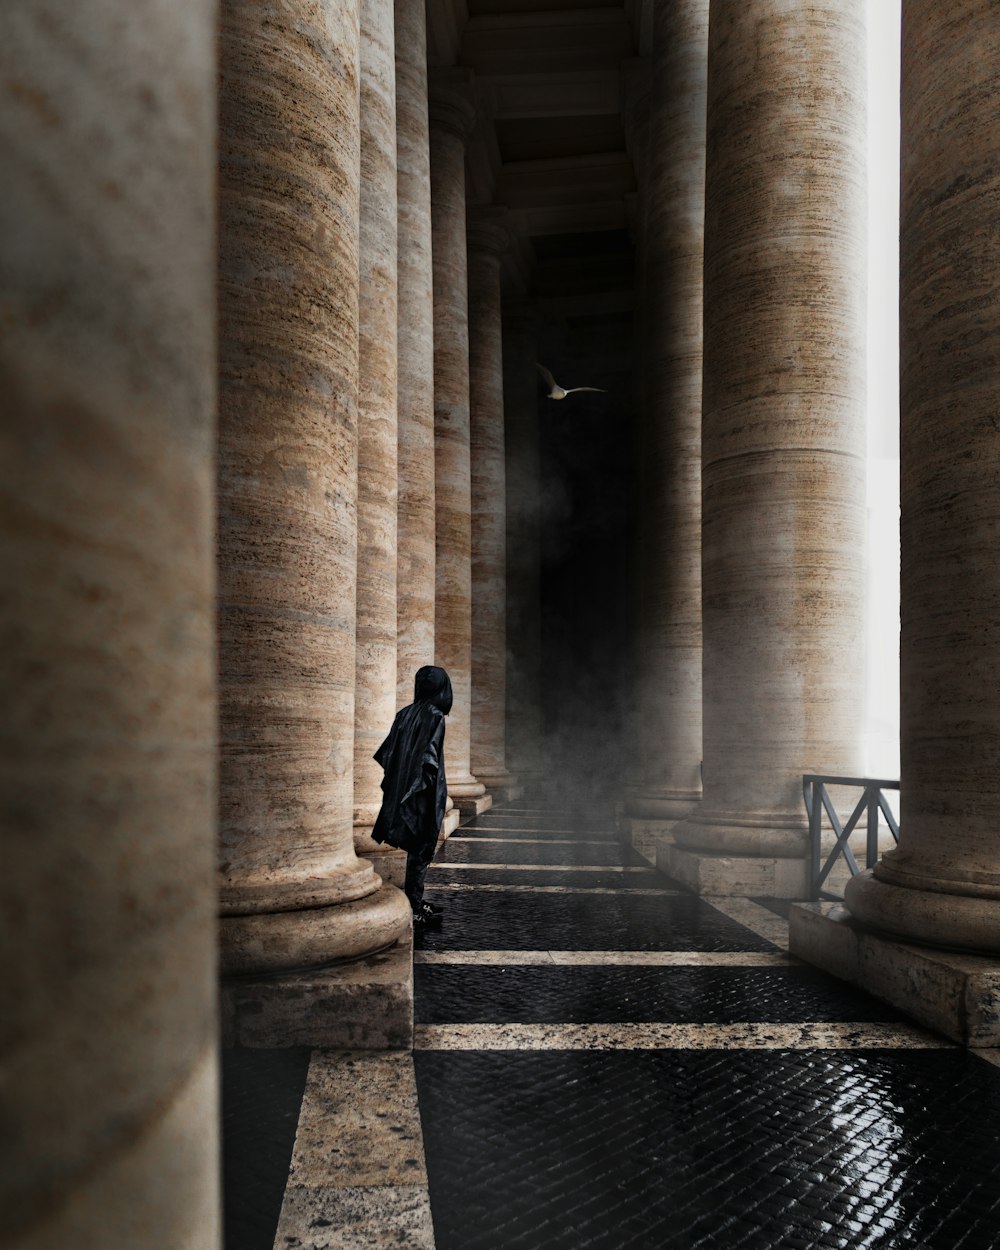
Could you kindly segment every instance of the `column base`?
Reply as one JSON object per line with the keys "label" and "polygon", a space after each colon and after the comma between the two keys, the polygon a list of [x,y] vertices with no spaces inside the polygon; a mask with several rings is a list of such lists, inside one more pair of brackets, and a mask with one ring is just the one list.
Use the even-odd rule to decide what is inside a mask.
{"label": "column base", "polygon": [[626,800],[626,813],[635,818],[649,820],[663,820],[675,823],[687,817],[696,811],[702,799],[702,792],[698,790],[664,790],[660,791],[640,790],[630,795]]}
{"label": "column base", "polygon": [[336,961],[360,958],[387,948],[404,935],[411,923],[411,911],[405,896],[392,886],[383,885],[374,892],[363,898],[333,906],[310,907],[289,911],[223,915],[220,922],[220,968],[222,975],[263,975],[326,966]]}
{"label": "column base", "polygon": [[403,937],[387,950],[356,961],[327,968],[265,977],[225,978],[221,982],[220,1001],[223,1045],[227,1047],[274,1048],[301,1046],[365,1050],[410,1049],[413,1043],[413,1016],[412,930],[408,930]]}
{"label": "column base", "polygon": [[446,814],[442,823],[441,832],[440,837],[446,839],[459,828],[462,818],[461,813],[458,808],[453,806]]}
{"label": "column base", "polygon": [[834,903],[802,903],[790,909],[789,953],[853,984],[910,1015],[920,1023],[961,1044],[977,1048],[1000,1047],[1000,959],[913,945],[869,929],[854,919],[843,905]]}
{"label": "column base", "polygon": [[669,843],[662,838],[657,841],[656,868],[698,895],[719,896],[753,896],[790,899],[805,899],[809,894],[808,861],[804,858],[756,857],[694,852]]}

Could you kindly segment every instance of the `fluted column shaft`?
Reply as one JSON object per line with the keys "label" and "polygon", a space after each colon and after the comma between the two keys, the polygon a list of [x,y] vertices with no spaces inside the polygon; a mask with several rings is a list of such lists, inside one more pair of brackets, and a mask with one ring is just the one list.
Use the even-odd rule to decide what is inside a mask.
{"label": "fluted column shaft", "polygon": [[253,5],[225,0],[221,37],[220,154],[220,414],[219,469],[222,957],[224,971],[291,967],[364,953],[392,940],[408,920],[381,891],[371,864],[356,857],[352,834],[354,727],[357,466],[359,161],[358,8],[349,0],[314,5],[307,0],[269,0]]}
{"label": "fluted column shaft", "polygon": [[470,761],[471,701],[471,492],[468,299],[466,238],[465,141],[475,119],[471,103],[461,92],[434,86],[431,93],[430,113],[433,250],[436,563],[435,645],[438,662],[450,673],[455,697],[447,734],[447,768],[449,791],[456,798],[474,798],[486,789],[472,774]]}
{"label": "fluted column shaft", "polygon": [[506,768],[506,503],[501,295],[501,259],[509,244],[509,235],[495,218],[500,214],[489,209],[472,211],[468,225],[472,528],[472,680],[471,761],[476,776],[489,788],[511,784],[514,779]]}
{"label": "fluted column shaft", "polygon": [[391,725],[396,709],[397,562],[397,289],[396,136],[393,0],[361,0],[361,153],[358,440],[358,524],[354,792],[355,837],[363,839],[375,821],[381,802],[382,770],[372,757]]}
{"label": "fluted column shaft", "polygon": [[705,107],[707,84],[708,0],[679,0],[674,4],[654,6],[654,64],[651,86],[645,192],[642,420],[646,427],[644,439],[641,555],[642,643],[639,709],[641,778],[628,810],[639,817],[674,820],[689,812],[701,797],[699,764],[702,757],[701,514],[702,281],[704,217]]}
{"label": "fluted column shaft", "polygon": [[673,831],[678,845],[713,851],[796,858],[805,853],[806,824],[801,799],[801,774],[858,772],[863,682],[864,468],[865,145],[864,4],[859,0],[711,0],[706,185],[703,456],[704,798],[700,810]]}
{"label": "fluted column shaft", "polygon": [[435,459],[434,436],[434,319],[425,0],[395,0],[395,44],[397,119],[398,273],[398,405],[397,703],[401,706],[412,701],[414,676],[418,668],[435,662]]}
{"label": "fluted column shaft", "polygon": [[1000,608],[1000,570],[995,549],[1000,513],[996,487],[999,294],[994,277],[1000,257],[995,224],[1000,185],[994,142],[1000,120],[1000,71],[994,54],[1000,35],[1000,13],[982,0],[961,0],[943,7],[924,0],[906,0],[903,7],[900,343],[901,369],[901,792],[903,805],[899,847],[847,888],[847,902],[852,914],[885,930],[924,942],[997,952],[1000,947],[1000,660],[996,629]]}
{"label": "fluted column shaft", "polygon": [[541,751],[541,471],[539,440],[537,352],[538,312],[533,305],[523,304],[504,309],[503,334],[507,523],[507,621],[508,653],[507,692],[507,758],[520,780],[540,780],[543,770]]}
{"label": "fluted column shaft", "polygon": [[150,1245],[209,1248],[219,1245],[214,848],[216,792],[216,698],[213,610],[215,4],[135,5],[123,0],[34,0],[5,6],[0,56],[0,538],[3,721],[0,904],[0,1054],[5,1160],[0,1179],[3,1244],[14,1250]]}

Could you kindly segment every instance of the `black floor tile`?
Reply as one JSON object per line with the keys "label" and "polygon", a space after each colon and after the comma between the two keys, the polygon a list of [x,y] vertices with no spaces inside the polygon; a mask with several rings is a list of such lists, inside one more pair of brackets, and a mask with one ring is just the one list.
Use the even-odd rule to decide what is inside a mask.
{"label": "black floor tile", "polygon": [[[570,887],[591,887],[631,889],[640,888],[666,889],[670,884],[652,868],[645,872],[632,872],[625,874],[609,871],[579,871],[572,868],[532,869],[499,869],[485,872],[469,868],[467,864],[448,859],[436,861],[440,868],[434,867],[427,878],[429,884],[457,881],[466,883],[540,885],[554,885]],[[496,859],[503,863],[504,855],[501,848]]]}
{"label": "black floor tile", "polygon": [[543,844],[526,841],[483,842],[468,840],[453,841],[449,839],[438,853],[435,863],[469,863],[546,864],[561,866],[572,866],[576,864],[611,865],[641,864],[631,849],[614,842],[570,844],[564,843]]}
{"label": "black floor tile", "polygon": [[416,1018],[419,1023],[570,1023],[647,1021],[676,1023],[803,1022],[894,1022],[906,1019],[892,1008],[813,969],[799,967],[777,968],[714,968],[517,966],[503,967],[417,965],[415,971]]}
{"label": "black floor tile", "polygon": [[960,1051],[661,1052],[418,1052],[415,1057],[438,1250],[773,1250],[876,1247],[880,1250],[995,1250],[1000,1241],[1000,1072]]}
{"label": "black floor tile", "polygon": [[428,881],[427,898],[446,907],[443,928],[417,936],[417,944],[425,950],[500,949],[533,950],[635,950],[774,951],[775,947],[693,895],[583,894],[527,894],[445,890]]}
{"label": "black floor tile", "polygon": [[274,1049],[223,1049],[221,1058],[222,1116],[222,1156],[225,1250],[272,1250],[284,1193],[311,1051],[306,1048]]}

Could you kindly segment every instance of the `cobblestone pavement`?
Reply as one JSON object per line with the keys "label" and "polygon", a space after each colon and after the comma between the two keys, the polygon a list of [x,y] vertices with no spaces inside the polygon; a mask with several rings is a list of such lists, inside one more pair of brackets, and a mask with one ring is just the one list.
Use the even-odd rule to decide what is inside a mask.
{"label": "cobblestone pavement", "polygon": [[[591,865],[643,867],[647,863],[597,821],[577,825],[557,813],[517,812],[487,812],[448,843],[429,874],[430,896],[446,908],[442,930],[422,937],[416,956],[417,1079],[437,1250],[793,1250],[873,1247],[879,1250],[1000,1250],[1000,1069],[912,1026],[892,1008],[781,954],[788,906],[763,899],[710,902],[668,892],[673,883],[644,873],[584,874]],[[574,887],[563,893],[455,891],[452,885],[472,879],[531,886],[524,869],[463,870],[473,863],[552,865],[535,883]],[[633,1049],[628,1031],[646,1023],[684,1028],[689,1048]],[[550,962],[571,950],[596,962],[567,965]],[[685,963],[635,964],[672,951]],[[509,962],[482,962],[490,948],[509,952]],[[771,956],[772,962],[716,964],[729,959]],[[599,881],[616,893],[587,893]]]}
{"label": "cobblestone pavement", "polygon": [[[446,907],[442,929],[418,937],[415,955],[416,1035],[410,1086],[391,1109],[357,1107],[359,1074],[370,1060],[313,1052],[310,1085],[351,1064],[350,1124],[331,1121],[325,1143],[316,1105],[306,1096],[293,1158],[291,1130],[307,1082],[304,1052],[233,1052],[226,1055],[227,1250],[347,1250],[354,1247],[478,1250],[1000,1250],[1000,1068],[915,1026],[895,1010],[787,956],[787,905],[764,899],[708,902],[682,892],[618,839],[607,821],[515,804],[485,813],[445,843],[428,875],[428,897]],[[295,1175],[310,1169],[316,1186],[347,1152],[363,1173],[365,1149],[398,1183],[343,1177],[341,1189],[295,1190]],[[381,1123],[408,1143],[398,1168],[377,1135]],[[413,1137],[418,1095],[424,1154],[414,1159]],[[280,1193],[292,1171],[279,1226]]]}

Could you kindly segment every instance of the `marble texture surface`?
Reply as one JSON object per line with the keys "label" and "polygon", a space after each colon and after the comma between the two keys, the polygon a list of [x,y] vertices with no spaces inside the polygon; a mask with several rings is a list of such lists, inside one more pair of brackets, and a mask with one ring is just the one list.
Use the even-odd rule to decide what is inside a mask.
{"label": "marble texture surface", "polygon": [[398,287],[397,406],[398,432],[397,671],[397,707],[412,702],[414,676],[418,668],[435,662],[435,464],[434,433],[434,328],[425,6],[423,0],[395,0],[395,26],[398,243],[397,279]]}
{"label": "marble texture surface", "polygon": [[216,1118],[214,829],[216,820],[213,493],[215,430],[215,4],[130,5],[111,0],[33,0],[3,6],[0,69],[0,542],[3,719],[0,904],[4,1165],[0,1172],[1,1240],[19,1250],[147,1245],[218,1246],[218,1127]]}
{"label": "marble texture surface", "polygon": [[287,1184],[293,1188],[336,1188],[356,1186],[427,1185],[411,1054],[404,1052],[372,1055],[361,1052],[316,1052],[311,1058]]}
{"label": "marble texture surface", "polygon": [[694,853],[780,858],[805,856],[807,826],[801,798],[801,775],[810,771],[858,775],[865,651],[862,615],[844,607],[862,601],[864,592],[866,191],[864,0],[712,0],[709,51],[704,280],[703,506],[704,796],[700,809],[672,830],[676,844]]}
{"label": "marble texture surface", "polygon": [[470,748],[472,771],[490,791],[515,783],[506,766],[506,653],[506,487],[501,300],[501,264],[510,242],[504,209],[470,207],[467,220],[469,322],[470,434],[472,533],[472,610],[471,643],[472,671]]}
{"label": "marble texture surface", "polygon": [[951,1047],[952,1043],[915,1026],[865,1023],[833,1023],[813,1022],[792,1024],[774,1023],[705,1024],[649,1023],[602,1024],[475,1024],[419,1025],[415,1028],[414,1048],[418,1050],[575,1050],[680,1049],[684,1050],[787,1049],[883,1049],[888,1048],[939,1049]]}
{"label": "marble texture surface", "polygon": [[436,561],[435,660],[448,670],[453,685],[454,702],[445,739],[449,792],[457,803],[484,795],[485,788],[471,772],[471,579],[472,573],[468,289],[466,234],[465,144],[475,121],[475,111],[468,88],[468,71],[436,70],[429,85],[434,325],[434,385]]}
{"label": "marble texture surface", "polygon": [[701,589],[701,454],[702,308],[708,22],[709,0],[678,0],[653,7],[653,47],[648,111],[648,155],[643,188],[643,322],[641,467],[639,680],[637,694],[637,719],[641,774],[627,807],[635,816],[677,818],[687,814],[701,798],[702,718]]}
{"label": "marble texture surface", "polygon": [[354,786],[354,836],[356,849],[363,855],[381,803],[382,770],[372,757],[388,731],[396,712],[397,586],[397,203],[394,17],[392,0],[360,0],[360,156],[358,442],[357,465],[357,548]]}
{"label": "marble texture surface", "polygon": [[484,883],[470,882],[443,881],[436,878],[428,878],[427,886],[442,890],[459,891],[479,891],[501,893],[544,894],[611,894],[620,895],[624,890],[630,895],[640,896],[647,895],[665,896],[678,895],[679,891],[659,888],[641,888],[629,887],[627,882],[614,887]]}
{"label": "marble texture surface", "polygon": [[904,8],[902,62],[900,252],[901,589],[900,684],[901,783],[905,801],[899,848],[882,857],[875,870],[848,885],[844,896],[851,913],[879,929],[918,941],[1000,954],[1000,782],[1000,654],[995,631],[1000,605],[1000,570],[994,548],[1000,513],[996,484],[996,340],[1000,319],[1000,298],[994,278],[998,249],[995,225],[1000,189],[994,138],[1000,119],[1000,74],[994,57],[982,54],[1000,39],[1000,11],[966,0],[942,8],[921,0]]}
{"label": "marble texture surface", "polygon": [[283,1247],[356,1250],[366,1247],[381,1250],[388,1245],[433,1250],[434,1242],[412,1055],[316,1050],[312,1056],[301,1107],[286,1191],[274,1244],[277,1250]]}
{"label": "marble texture surface", "polygon": [[368,1187],[287,1191],[273,1250],[385,1250],[389,1246],[403,1250],[434,1250],[435,1245],[428,1192],[425,1186],[395,1186],[386,1188]]}

